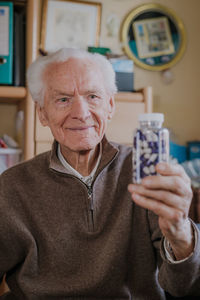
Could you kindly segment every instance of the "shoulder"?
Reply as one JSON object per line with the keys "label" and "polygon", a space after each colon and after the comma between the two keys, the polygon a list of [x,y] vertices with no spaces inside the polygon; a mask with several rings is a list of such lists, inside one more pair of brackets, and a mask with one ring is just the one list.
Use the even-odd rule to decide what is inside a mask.
{"label": "shoulder", "polygon": [[112,142],[110,143],[118,150],[114,160],[113,161],[111,165],[114,171],[120,176],[122,176],[122,175],[130,179],[128,180],[131,180],[132,176],[132,147],[125,145]]}
{"label": "shoulder", "polygon": [[38,173],[38,176],[41,172],[41,171],[49,167],[50,153],[50,151],[46,152],[38,155],[31,159],[20,163],[10,168],[3,172],[0,176],[0,180],[1,182],[5,180],[6,182],[8,181],[12,182],[13,180],[17,181],[20,179],[18,178],[28,179],[28,177],[32,174]]}
{"label": "shoulder", "polygon": [[118,157],[121,159],[129,159],[131,158],[132,160],[132,147],[128,145],[121,144],[113,142],[110,142],[111,145],[114,145],[112,146],[118,149]]}

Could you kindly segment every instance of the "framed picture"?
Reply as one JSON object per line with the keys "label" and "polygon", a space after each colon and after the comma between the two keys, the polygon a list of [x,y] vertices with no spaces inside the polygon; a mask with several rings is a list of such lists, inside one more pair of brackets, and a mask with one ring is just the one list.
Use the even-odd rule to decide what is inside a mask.
{"label": "framed picture", "polygon": [[154,3],[146,3],[148,4],[143,4],[135,8],[126,15],[122,23],[121,30],[121,40],[124,51],[130,59],[132,59],[139,67],[153,71],[161,71],[170,68],[181,59],[185,51],[186,45],[186,31],[183,22],[176,13],[171,9],[162,5]]}
{"label": "framed picture", "polygon": [[92,2],[73,0],[44,0],[43,12],[42,25],[41,46],[42,50],[47,51],[54,51],[60,48],[65,47],[87,49],[88,46],[99,46],[100,29],[101,15],[101,3],[96,2]]}
{"label": "framed picture", "polygon": [[140,21],[136,21],[133,25],[136,39],[136,43],[139,57],[142,58],[152,57],[164,55],[173,54],[175,50],[172,40],[169,24],[167,17],[162,17],[158,18],[147,19]]}

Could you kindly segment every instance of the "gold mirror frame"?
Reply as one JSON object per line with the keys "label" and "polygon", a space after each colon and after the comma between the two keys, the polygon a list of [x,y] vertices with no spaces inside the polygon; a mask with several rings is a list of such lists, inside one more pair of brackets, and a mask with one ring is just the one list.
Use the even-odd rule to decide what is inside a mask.
{"label": "gold mirror frame", "polygon": [[[186,46],[186,32],[182,20],[178,17],[174,11],[162,5],[153,3],[149,3],[137,7],[130,12],[125,18],[122,24],[121,29],[121,40],[123,49],[126,54],[131,59],[140,67],[148,70],[155,71],[161,71],[169,68],[179,61],[183,54],[185,50]],[[151,20],[155,21],[159,16],[160,13],[161,19],[166,22],[166,35],[170,34],[168,35],[172,42],[170,46],[173,48],[170,50],[174,55],[171,54],[171,60],[169,55],[164,54],[159,56],[159,59],[163,59],[163,63],[152,64],[146,63],[144,57],[143,59],[139,58],[138,51],[138,47],[136,39],[136,32],[137,31],[133,32],[133,28],[137,23],[142,26],[142,20],[144,24],[147,22],[151,22]],[[176,30],[177,37],[179,41],[176,45],[171,38],[171,34],[170,29],[171,29],[167,23],[174,27]],[[142,15],[149,14],[155,14],[159,14],[158,17],[149,18],[145,17],[142,19]],[[149,61],[154,61],[154,57],[156,57],[156,51],[153,57],[149,56]],[[136,50],[131,49],[130,43],[135,43],[134,48]],[[134,38],[131,40],[129,33],[132,29],[132,34]],[[146,61],[148,60],[148,57],[146,57]],[[166,63],[166,58],[168,60]]]}

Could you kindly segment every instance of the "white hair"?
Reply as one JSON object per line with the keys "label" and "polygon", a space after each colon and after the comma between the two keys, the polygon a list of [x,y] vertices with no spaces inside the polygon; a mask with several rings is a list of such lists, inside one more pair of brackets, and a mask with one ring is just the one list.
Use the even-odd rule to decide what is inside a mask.
{"label": "white hair", "polygon": [[29,67],[27,73],[27,81],[30,92],[33,99],[36,102],[41,106],[43,105],[44,99],[45,84],[43,74],[49,64],[56,62],[65,62],[71,58],[75,58],[82,59],[84,62],[86,58],[90,61],[95,63],[101,71],[103,75],[104,80],[105,88],[109,95],[113,95],[117,92],[117,88],[115,80],[115,73],[113,69],[111,64],[107,58],[97,53],[90,53],[84,50],[69,48],[63,48],[46,56],[39,56]]}

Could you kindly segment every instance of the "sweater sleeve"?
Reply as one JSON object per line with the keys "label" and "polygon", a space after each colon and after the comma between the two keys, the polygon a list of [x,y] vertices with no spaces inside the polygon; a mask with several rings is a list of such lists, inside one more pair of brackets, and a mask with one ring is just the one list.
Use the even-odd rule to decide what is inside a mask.
{"label": "sweater sleeve", "polygon": [[156,226],[155,217],[152,212],[149,212],[149,220],[150,224],[152,241],[157,251],[157,263],[159,267],[159,273],[158,277],[160,285],[164,290],[170,294],[175,297],[194,296],[200,296],[200,236],[200,232],[196,225],[193,223],[194,228],[196,232],[196,237],[195,246],[193,254],[183,261],[176,264],[170,262],[167,258],[165,254],[164,243],[164,237],[160,242],[158,238],[158,222]]}
{"label": "sweater sleeve", "polygon": [[[165,256],[168,260],[170,262],[175,264],[180,263],[187,260],[190,256],[192,256],[194,252],[192,250],[192,253],[187,257],[181,260],[176,260],[175,256],[169,242],[166,238],[164,238],[163,245],[164,252]],[[196,228],[195,227],[192,222],[191,222],[194,234],[194,243],[196,248],[197,239],[197,236],[198,232]]]}

